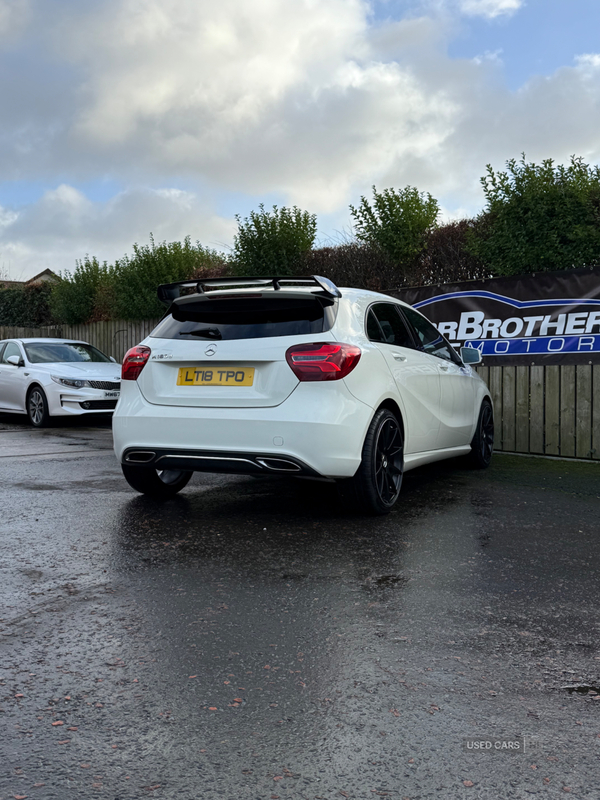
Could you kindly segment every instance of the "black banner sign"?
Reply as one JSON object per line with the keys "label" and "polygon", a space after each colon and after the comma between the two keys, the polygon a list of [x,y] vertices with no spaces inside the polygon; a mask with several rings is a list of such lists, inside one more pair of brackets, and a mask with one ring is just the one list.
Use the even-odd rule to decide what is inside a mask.
{"label": "black banner sign", "polygon": [[393,293],[398,298],[420,310],[456,347],[465,346],[480,349],[486,365],[600,364],[600,268],[548,273],[544,272],[515,278],[499,278],[438,286],[416,287]]}

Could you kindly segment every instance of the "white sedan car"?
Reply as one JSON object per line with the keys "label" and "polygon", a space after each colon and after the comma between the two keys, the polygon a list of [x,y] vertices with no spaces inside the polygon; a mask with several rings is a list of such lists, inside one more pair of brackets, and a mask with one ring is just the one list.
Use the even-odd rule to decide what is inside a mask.
{"label": "white sedan car", "polygon": [[120,394],[120,371],[116,362],[88,343],[75,340],[44,338],[23,338],[0,341],[0,411],[27,414],[32,425],[39,427],[48,425],[52,417],[78,415],[90,413],[113,413]]}
{"label": "white sedan car", "polygon": [[493,412],[489,390],[469,364],[482,360],[478,350],[463,347],[460,356],[421,313],[390,296],[352,288],[339,289],[327,279],[315,276],[311,278],[224,279],[159,286],[159,296],[170,308],[151,335],[125,355],[122,370],[122,393],[113,421],[114,449],[128,483],[138,491],[156,496],[174,494],[186,485],[193,471],[309,476],[337,481],[367,513],[389,513],[398,497],[404,471],[445,458],[468,454],[476,467],[487,467],[493,450]]}

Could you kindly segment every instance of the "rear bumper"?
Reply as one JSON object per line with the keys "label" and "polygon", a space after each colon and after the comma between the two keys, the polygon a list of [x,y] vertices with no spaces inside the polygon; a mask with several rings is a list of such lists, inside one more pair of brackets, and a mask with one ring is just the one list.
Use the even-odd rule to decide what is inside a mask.
{"label": "rear bumper", "polygon": [[300,476],[321,477],[313,468],[299,460],[284,453],[277,453],[277,457],[268,453],[246,453],[236,452],[165,449],[167,450],[153,449],[128,448],[123,454],[122,463],[131,466],[149,466],[158,469],[174,469],[194,471],[242,474],[287,474]]}
{"label": "rear bumper", "polygon": [[[135,382],[123,382],[121,398],[113,418],[114,447],[117,459],[122,463],[215,472],[278,474],[287,473],[337,478],[352,477],[360,464],[364,438],[374,410],[350,394],[343,381],[327,383],[302,383],[280,406],[264,408],[201,408],[152,405],[144,399]],[[131,460],[131,452],[142,453],[147,460]]]}

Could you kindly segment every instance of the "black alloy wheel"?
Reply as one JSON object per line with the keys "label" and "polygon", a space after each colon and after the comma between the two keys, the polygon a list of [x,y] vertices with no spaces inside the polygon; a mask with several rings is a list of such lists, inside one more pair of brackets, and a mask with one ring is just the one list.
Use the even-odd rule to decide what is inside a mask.
{"label": "black alloy wheel", "polygon": [[492,406],[488,400],[484,400],[481,407],[475,434],[471,443],[471,452],[468,456],[473,467],[480,469],[487,468],[491,461],[493,453],[494,437],[494,423]]}
{"label": "black alloy wheel", "polygon": [[27,402],[26,406],[27,414],[31,424],[36,427],[47,427],[50,423],[50,417],[48,409],[48,404],[46,396],[43,390],[38,386],[34,386],[29,393],[27,397]]}
{"label": "black alloy wheel", "polygon": [[402,482],[404,463],[403,455],[404,439],[402,428],[396,416],[388,409],[381,409],[375,415],[368,430],[363,447],[361,464],[355,476],[347,481],[340,482],[342,494],[348,496],[363,511],[370,514],[381,515],[389,513],[398,499]]}
{"label": "black alloy wheel", "polygon": [[403,472],[403,443],[401,430],[396,419],[391,416],[383,421],[377,432],[375,452],[375,475],[378,497],[383,504],[390,508],[396,501],[400,491]]}
{"label": "black alloy wheel", "polygon": [[124,476],[131,487],[142,494],[151,495],[159,499],[172,497],[187,485],[192,475],[192,471],[176,470],[158,470],[152,467],[132,466],[123,464],[122,469]]}

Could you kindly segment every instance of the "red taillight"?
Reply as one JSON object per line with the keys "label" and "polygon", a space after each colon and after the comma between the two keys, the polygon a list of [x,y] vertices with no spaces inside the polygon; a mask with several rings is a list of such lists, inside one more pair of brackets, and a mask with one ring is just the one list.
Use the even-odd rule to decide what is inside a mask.
{"label": "red taillight", "polygon": [[290,347],[286,352],[286,361],[300,381],[325,381],[342,379],[352,371],[359,361],[361,354],[360,348],[352,345],[339,343],[315,343],[311,344],[302,344]]}
{"label": "red taillight", "polygon": [[125,355],[122,365],[122,371],[121,376],[122,380],[137,380],[146,363],[151,353],[151,348],[142,345],[138,345],[130,349]]}

